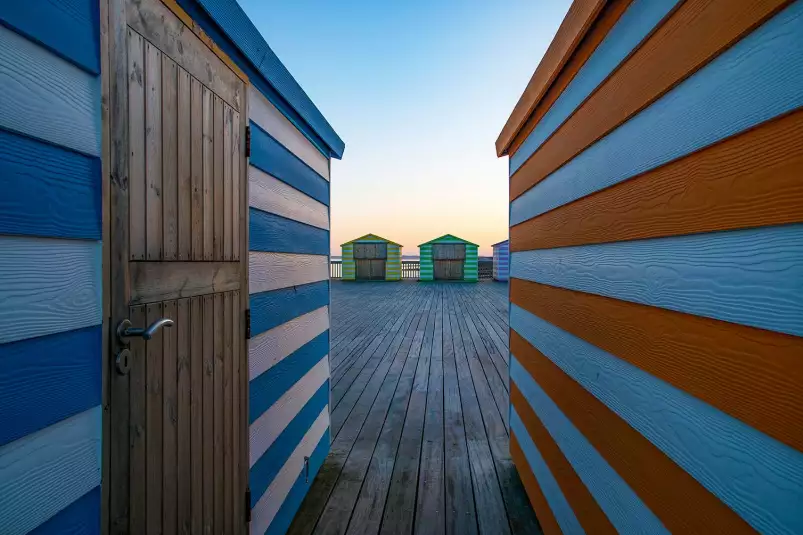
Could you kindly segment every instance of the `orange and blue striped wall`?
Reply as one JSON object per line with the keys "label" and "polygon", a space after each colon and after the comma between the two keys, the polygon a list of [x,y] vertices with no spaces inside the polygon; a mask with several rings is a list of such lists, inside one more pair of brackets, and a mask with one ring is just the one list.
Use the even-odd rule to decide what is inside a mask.
{"label": "orange and blue striped wall", "polygon": [[803,32],[803,0],[609,1],[576,0],[497,144],[498,153],[510,155],[510,296],[511,453],[545,533],[803,533]]}
{"label": "orange and blue striped wall", "polygon": [[98,533],[100,529],[102,347],[101,254],[101,118],[98,2],[89,0],[72,0],[69,5],[43,0],[0,3],[0,266],[0,533]]}

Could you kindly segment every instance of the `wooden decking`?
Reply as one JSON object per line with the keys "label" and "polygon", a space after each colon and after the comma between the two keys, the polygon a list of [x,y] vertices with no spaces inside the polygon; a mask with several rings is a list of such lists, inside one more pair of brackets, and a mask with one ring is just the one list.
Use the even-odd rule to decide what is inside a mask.
{"label": "wooden decking", "polygon": [[291,527],[290,534],[456,534],[536,534],[541,532],[508,453],[507,284],[498,283],[332,283],[331,352],[332,373],[331,417],[332,449]]}

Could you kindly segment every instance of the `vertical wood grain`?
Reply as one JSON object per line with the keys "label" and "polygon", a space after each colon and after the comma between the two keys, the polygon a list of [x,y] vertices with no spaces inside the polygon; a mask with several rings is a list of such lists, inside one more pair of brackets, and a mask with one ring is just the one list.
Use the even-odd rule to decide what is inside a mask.
{"label": "vertical wood grain", "polygon": [[[129,528],[131,533],[146,533],[146,481],[147,461],[146,428],[147,424],[146,411],[146,398],[147,358],[146,343],[140,338],[131,340],[130,349],[131,353],[130,388],[130,470],[129,475],[130,493]],[[146,311],[144,306],[130,307],[129,318],[134,325],[143,325],[146,320]],[[125,526],[120,530],[125,532]]]}
{"label": "vertical wood grain", "polygon": [[[153,336],[146,344],[146,428],[145,426],[147,466],[145,473],[146,491],[146,532],[151,533],[160,533],[162,529],[163,447],[163,329]],[[161,303],[146,305],[147,320],[139,325],[149,325],[163,316]],[[142,478],[143,474],[139,473],[136,477]]]}
{"label": "vertical wood grain", "polygon": [[203,356],[204,360],[203,383],[203,476],[203,533],[209,535],[213,533],[214,523],[214,488],[215,484],[213,439],[214,383],[214,321],[215,315],[213,295],[208,295],[203,297]]}
{"label": "vertical wood grain", "polygon": [[245,161],[241,164],[243,153],[241,149],[241,129],[240,114],[233,111],[232,128],[232,150],[233,154],[232,165],[232,226],[233,224],[232,234],[233,260],[238,261],[241,257],[240,249],[241,209],[243,201],[241,196],[244,189],[244,175]]}
{"label": "vertical wood grain", "polygon": [[205,375],[204,362],[205,337],[204,332],[204,312],[203,297],[192,297],[190,301],[190,313],[191,327],[190,352],[191,388],[190,392],[191,442],[191,516],[191,528],[190,533],[195,534],[203,533],[204,465],[204,421],[202,412],[204,400],[203,392]]}
{"label": "vertical wood grain", "polygon": [[213,187],[214,195],[213,200],[214,222],[213,259],[218,260],[223,260],[224,218],[224,205],[225,201],[224,194],[224,113],[225,103],[215,94],[213,111],[214,115],[213,127],[214,131],[214,148]]}
{"label": "vertical wood grain", "polygon": [[145,46],[145,167],[146,189],[146,259],[151,260],[158,260],[162,258],[162,250],[163,240],[162,231],[163,227],[162,186],[162,114],[161,103],[162,99],[161,86],[162,54],[158,49],[146,41]]}
{"label": "vertical wood grain", "polygon": [[[171,328],[162,328],[163,344],[162,367],[163,379],[162,431],[163,435],[163,481],[162,528],[165,535],[175,534],[177,517],[176,513],[177,505],[177,401],[178,331],[181,325],[175,325]],[[178,321],[176,301],[166,301],[163,305],[163,316]]]}
{"label": "vertical wood grain", "polygon": [[231,260],[233,247],[232,238],[232,229],[233,225],[232,218],[233,211],[232,206],[233,201],[232,197],[233,189],[232,182],[233,178],[232,169],[232,110],[228,105],[224,105],[224,115],[223,154],[224,159],[223,168],[224,174],[223,179],[224,183],[223,202],[223,252],[225,260]]}
{"label": "vertical wood grain", "polygon": [[[233,533],[241,533],[243,522],[241,497],[244,496],[244,491],[241,487],[240,469],[246,458],[241,455],[242,412],[240,398],[242,374],[241,357],[241,315],[240,292],[236,291],[232,295],[233,312],[231,318],[232,340],[232,352],[231,356],[233,368],[232,375],[232,410],[233,414],[232,427],[232,450],[233,462],[232,467],[233,489]],[[239,125],[239,121],[235,121],[234,125]]]}
{"label": "vertical wood grain", "polygon": [[179,260],[190,260],[192,256],[192,167],[191,160],[192,150],[191,143],[192,139],[191,122],[191,90],[189,73],[179,68],[178,75],[178,102],[177,106],[178,124],[177,130],[178,142],[178,160],[177,164],[178,176],[178,256]]}
{"label": "vertical wood grain", "polygon": [[201,84],[195,79],[191,77],[190,84],[191,102],[190,125],[191,147],[191,179],[192,185],[191,212],[192,244],[192,260],[202,260],[204,256],[204,163],[205,130],[204,99]]}
{"label": "vertical wood grain", "polygon": [[213,306],[214,312],[214,354],[213,391],[214,399],[213,422],[213,451],[214,495],[214,533],[218,534],[224,532],[224,490],[223,423],[224,402],[223,394],[224,356],[224,324],[225,318],[224,295],[219,293],[214,295],[214,302]]}
{"label": "vertical wood grain", "polygon": [[213,95],[206,87],[202,87],[203,129],[203,233],[204,239],[203,260],[212,260],[214,256],[213,251],[214,245],[214,188],[213,184],[214,160],[214,128],[213,105]]}
{"label": "vertical wood grain", "polygon": [[178,154],[177,110],[178,102],[177,88],[178,78],[177,65],[166,56],[162,56],[162,166],[163,230],[163,260],[176,260],[178,256],[178,170],[177,166]]}
{"label": "vertical wood grain", "polygon": [[177,347],[177,458],[177,532],[183,535],[187,535],[191,533],[192,504],[191,499],[194,480],[192,476],[192,433],[191,382],[193,369],[191,360],[193,345],[191,329],[192,325],[191,304],[189,299],[182,299],[177,301],[176,325]]}
{"label": "vertical wood grain", "polygon": [[[128,114],[127,119],[130,157],[128,170],[129,180],[129,210],[130,258],[134,260],[144,260],[146,247],[145,223],[146,219],[146,200],[145,155],[145,95],[144,90],[145,74],[144,41],[139,34],[128,29]],[[122,122],[123,118],[117,118]]]}
{"label": "vertical wood grain", "polygon": [[223,384],[223,426],[224,440],[223,446],[224,458],[224,524],[226,533],[232,533],[233,501],[233,454],[232,450],[233,444],[233,423],[234,412],[232,399],[233,357],[233,343],[232,339],[233,333],[232,325],[233,307],[233,297],[231,292],[223,293],[224,303],[223,329],[224,333],[224,350],[223,355],[224,361]]}

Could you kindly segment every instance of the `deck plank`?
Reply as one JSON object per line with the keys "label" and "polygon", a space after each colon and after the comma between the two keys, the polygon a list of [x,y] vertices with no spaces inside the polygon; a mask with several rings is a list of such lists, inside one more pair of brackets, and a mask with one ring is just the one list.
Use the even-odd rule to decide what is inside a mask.
{"label": "deck plank", "polygon": [[332,369],[331,428],[332,448],[288,532],[297,535],[349,533],[367,535],[542,533],[510,456],[508,429],[508,289],[504,283],[451,284],[402,282],[396,283],[356,283],[331,281],[331,356]]}

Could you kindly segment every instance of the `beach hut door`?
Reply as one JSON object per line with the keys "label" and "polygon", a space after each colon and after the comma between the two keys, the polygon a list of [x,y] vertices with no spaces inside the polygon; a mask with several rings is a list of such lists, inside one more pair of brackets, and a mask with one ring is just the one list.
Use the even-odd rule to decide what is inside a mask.
{"label": "beach hut door", "polygon": [[104,456],[108,462],[107,480],[109,533],[246,533],[244,498],[248,474],[247,379],[244,303],[248,296],[247,278],[245,153],[244,146],[246,85],[234,69],[194,33],[192,21],[174,2],[131,0],[111,12],[111,101],[109,116],[111,136],[110,259],[109,406]]}
{"label": "beach hut door", "polygon": [[356,276],[357,280],[385,280],[385,267],[387,255],[387,244],[383,243],[354,243],[354,256],[356,267]]}
{"label": "beach hut door", "polygon": [[466,252],[465,244],[455,244],[441,243],[439,244],[433,244],[432,250],[433,254],[434,272],[434,276],[436,280],[463,280],[463,268],[465,260]]}

